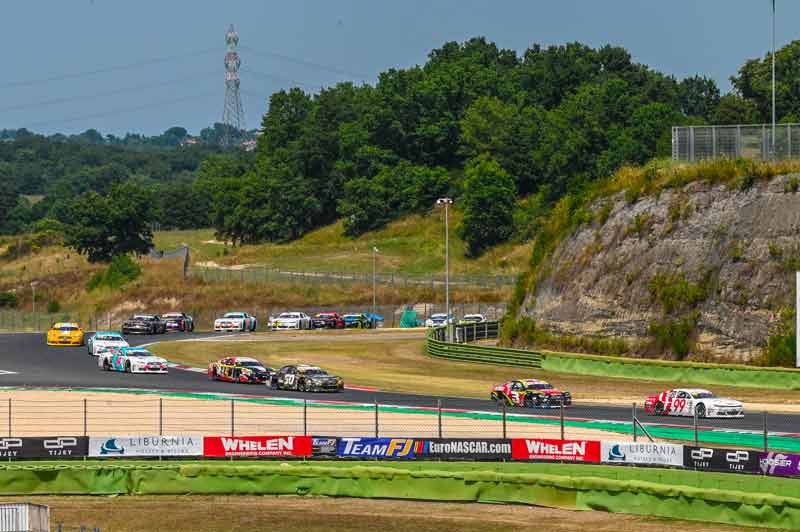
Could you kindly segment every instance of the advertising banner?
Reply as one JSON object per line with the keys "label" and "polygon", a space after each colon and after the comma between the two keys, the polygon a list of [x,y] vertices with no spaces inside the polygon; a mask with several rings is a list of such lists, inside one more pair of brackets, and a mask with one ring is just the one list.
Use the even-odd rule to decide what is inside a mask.
{"label": "advertising banner", "polygon": [[800,476],[800,455],[776,452],[758,453],[758,471],[764,474],[778,476]]}
{"label": "advertising banner", "polygon": [[30,437],[22,438],[22,444],[21,451],[17,458],[41,458],[58,457],[62,458],[77,457],[88,457],[89,437],[61,436],[59,437]]}
{"label": "advertising banner", "polygon": [[457,459],[484,460],[507,460],[512,458],[512,445],[511,440],[505,439],[428,439],[424,440],[417,440],[415,444],[415,454],[420,458]]}
{"label": "advertising banner", "polygon": [[166,456],[203,456],[203,438],[198,436],[117,436],[89,437],[89,457]]}
{"label": "advertising banner", "polygon": [[525,439],[520,438],[512,440],[512,458],[516,460],[543,460],[589,462],[600,462],[601,445],[599,441],[546,439]]}
{"label": "advertising banner", "polygon": [[338,442],[337,456],[342,457],[411,459],[415,458],[416,454],[422,448],[423,440],[417,440],[405,438],[340,438]]}
{"label": "advertising banner", "polygon": [[207,437],[203,438],[204,456],[211,457],[305,457],[312,455],[312,436],[222,436],[220,437]]}
{"label": "advertising banner", "polygon": [[312,437],[312,456],[318,456],[335,457],[337,454],[337,438],[333,437]]}
{"label": "advertising banner", "polygon": [[684,456],[683,445],[663,443],[610,442],[602,441],[601,446],[601,461],[605,463],[614,463],[671,466],[684,467]]}
{"label": "advertising banner", "polygon": [[735,472],[744,473],[757,473],[759,464],[759,453],[755,451],[702,447],[684,446],[684,463],[685,467],[703,471]]}

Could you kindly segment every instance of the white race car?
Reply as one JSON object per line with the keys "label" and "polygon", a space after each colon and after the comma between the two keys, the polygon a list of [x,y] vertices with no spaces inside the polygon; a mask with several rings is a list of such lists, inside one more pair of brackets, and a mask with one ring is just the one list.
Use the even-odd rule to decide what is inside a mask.
{"label": "white race car", "polygon": [[446,313],[437,313],[431,315],[425,322],[425,327],[439,327],[455,323],[454,319],[452,315],[448,317]]}
{"label": "white race car", "polygon": [[88,351],[89,356],[97,356],[103,350],[109,348],[114,348],[129,347],[128,343],[120,333],[114,332],[97,332],[87,340]]}
{"label": "white race car", "polygon": [[229,312],[214,321],[214,332],[238,331],[242,332],[255,331],[257,327],[257,322],[256,317],[244,312]]}
{"label": "white race car", "polygon": [[168,373],[168,366],[166,360],[153,354],[144,348],[136,347],[123,347],[117,349],[109,348],[102,351],[99,356],[98,361],[99,367],[106,371],[117,371],[131,373],[157,373],[164,374]]}
{"label": "white race car", "polygon": [[673,389],[647,398],[644,405],[646,413],[654,415],[683,416],[703,418],[711,417],[720,418],[738,418],[744,416],[744,409],[741,402],[730,399],[716,397],[712,392],[702,389],[688,389]]}
{"label": "white race car", "polygon": [[312,318],[308,315],[302,312],[284,312],[277,317],[271,319],[271,328],[274,330],[278,330],[293,329],[297,330],[312,329]]}

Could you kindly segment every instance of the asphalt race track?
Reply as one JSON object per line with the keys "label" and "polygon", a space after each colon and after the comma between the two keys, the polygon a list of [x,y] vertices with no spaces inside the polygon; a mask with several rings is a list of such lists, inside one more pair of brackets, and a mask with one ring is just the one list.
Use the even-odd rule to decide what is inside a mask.
{"label": "asphalt race track", "polygon": [[[206,374],[173,369],[166,375],[135,375],[118,372],[104,372],[98,368],[97,358],[88,355],[86,347],[51,347],[45,345],[45,334],[20,333],[16,334],[0,334],[0,386],[37,387],[77,387],[142,388],[199,392],[242,393],[254,395],[317,398],[334,398],[329,395],[272,390],[264,386],[248,385],[211,381]],[[335,395],[335,400],[369,403],[375,402],[397,405],[435,407],[440,399],[444,408],[489,411],[496,411],[497,407],[491,400],[359,390],[345,390]],[[567,409],[567,418],[624,421],[631,421],[631,409],[626,407],[587,405],[581,405],[579,396],[573,406]],[[703,419],[700,427],[759,431],[763,429],[763,419],[761,413],[750,413],[739,419]],[[800,414],[771,414],[768,418],[770,432],[800,433]],[[165,335],[128,337],[128,341],[133,345],[182,339],[198,339],[215,335],[198,333],[191,334],[173,333]],[[662,424],[692,426],[692,418],[653,418],[640,411],[639,418],[646,425]],[[558,411],[535,411],[544,415],[558,415]],[[509,412],[526,412],[521,409],[510,409]]]}

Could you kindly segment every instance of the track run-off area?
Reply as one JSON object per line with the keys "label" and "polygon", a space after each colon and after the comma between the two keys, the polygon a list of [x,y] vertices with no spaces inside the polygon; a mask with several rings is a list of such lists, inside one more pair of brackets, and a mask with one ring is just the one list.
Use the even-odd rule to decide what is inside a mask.
{"label": "track run-off area", "polygon": [[[137,375],[99,370],[96,357],[88,356],[86,348],[46,346],[43,333],[0,334],[0,388],[72,389],[76,388],[117,389],[138,389],[156,392],[177,392],[242,395],[271,398],[301,399],[388,405],[418,408],[434,408],[439,404],[449,410],[463,410],[473,412],[498,413],[498,406],[488,399],[449,396],[432,393],[409,394],[352,386],[337,394],[316,394],[274,390],[265,386],[236,384],[209,380],[207,374],[195,368],[180,369],[173,367],[167,375]],[[172,341],[292,341],[291,336],[276,332],[264,335],[236,335],[201,333],[127,337],[133,346]],[[565,419],[571,421],[603,421],[631,424],[631,406],[582,403],[578,395],[572,406],[565,409]],[[700,431],[762,433],[764,420],[762,412],[752,412],[739,419],[702,419],[699,424]],[[800,413],[769,413],[769,435],[796,438],[800,446]],[[692,418],[655,418],[640,412],[637,417],[646,428],[693,427]],[[385,331],[366,332],[345,335],[351,339],[385,341],[422,337],[422,331],[416,337],[413,333]],[[509,407],[508,414],[528,414],[558,418],[558,410],[526,410]],[[333,332],[318,332],[302,336],[305,341],[316,337],[324,343],[346,337]],[[220,357],[230,353],[220,352]],[[347,375],[342,375],[347,384]]]}

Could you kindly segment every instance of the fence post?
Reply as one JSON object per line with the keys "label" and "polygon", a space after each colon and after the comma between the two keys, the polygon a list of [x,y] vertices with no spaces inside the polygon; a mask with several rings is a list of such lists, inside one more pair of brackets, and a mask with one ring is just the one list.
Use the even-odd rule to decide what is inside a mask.
{"label": "fence post", "polygon": [[633,437],[633,441],[636,442],[637,440],[636,414],[636,402],[632,403],[632,421]]}
{"label": "fence post", "polygon": [[764,452],[768,452],[768,415],[767,411],[763,411],[763,428]]}
{"label": "fence post", "polygon": [[506,420],[507,409],[505,400],[503,400],[502,405],[502,438],[506,440],[507,434],[507,418]]}
{"label": "fence post", "polygon": [[437,399],[438,421],[438,436],[440,439],[443,437],[442,424],[442,406],[441,399]]}
{"label": "fence post", "polygon": [[564,404],[563,397],[560,406],[560,435],[561,441],[565,439],[564,413]]}
{"label": "fence post", "polygon": [[377,399],[375,399],[374,417],[375,429],[375,438],[379,438],[379,407]]}
{"label": "fence post", "polygon": [[8,400],[8,434],[10,438],[12,434],[12,400],[10,397]]}
{"label": "fence post", "polygon": [[303,412],[303,435],[306,436],[308,435],[307,428],[307,399],[304,399]]}
{"label": "fence post", "polygon": [[698,418],[696,409],[694,409],[693,418],[694,441],[694,444],[696,447],[699,446],[698,429]]}
{"label": "fence post", "polygon": [[83,400],[83,435],[87,437],[88,431],[88,407],[87,400],[85,397]]}
{"label": "fence post", "polygon": [[163,437],[163,398],[159,398],[159,435]]}
{"label": "fence post", "polygon": [[231,399],[230,406],[230,410],[231,436],[235,436],[235,401]]}

